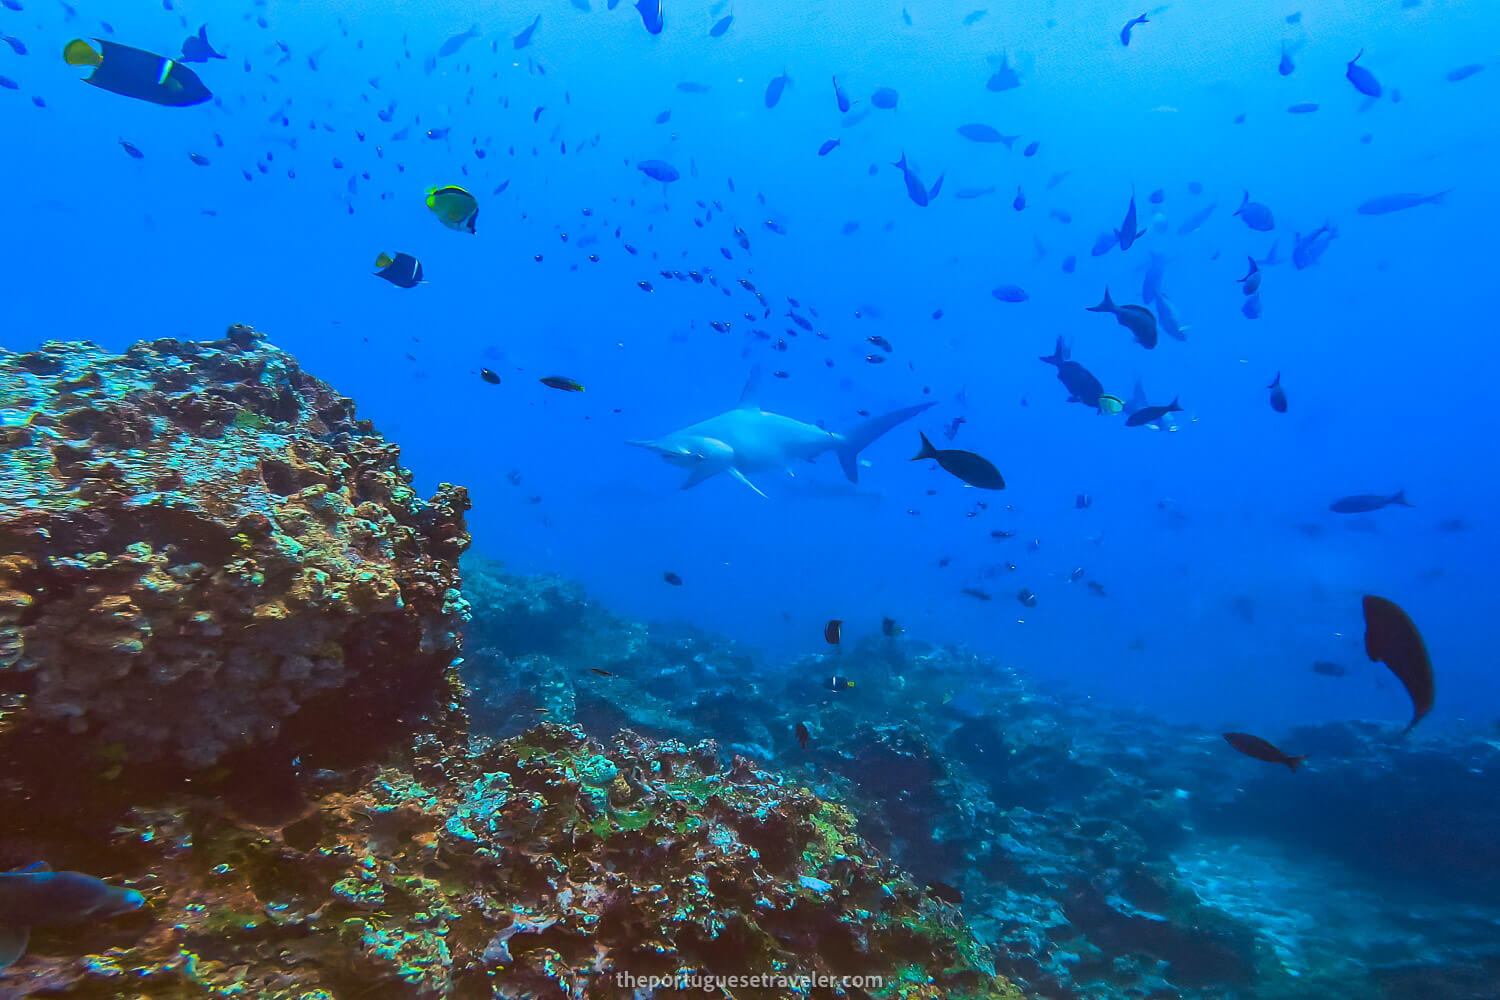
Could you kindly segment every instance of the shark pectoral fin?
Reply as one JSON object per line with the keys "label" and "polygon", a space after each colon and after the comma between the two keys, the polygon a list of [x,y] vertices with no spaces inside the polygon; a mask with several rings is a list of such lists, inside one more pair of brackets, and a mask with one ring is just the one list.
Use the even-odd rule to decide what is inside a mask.
{"label": "shark pectoral fin", "polygon": [[689,489],[724,470],[709,463],[700,463],[692,468],[689,475],[680,488],[684,490]]}
{"label": "shark pectoral fin", "polygon": [[729,470],[730,474],[764,499],[769,499],[766,494],[751,482],[738,468],[730,467]]}
{"label": "shark pectoral fin", "polygon": [[29,927],[0,923],[0,970],[7,968],[21,958],[25,953],[29,938]]}

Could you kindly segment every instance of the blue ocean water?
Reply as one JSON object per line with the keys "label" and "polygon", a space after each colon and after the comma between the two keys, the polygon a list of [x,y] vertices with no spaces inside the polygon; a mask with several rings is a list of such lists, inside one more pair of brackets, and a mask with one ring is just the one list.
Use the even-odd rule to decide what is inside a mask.
{"label": "blue ocean water", "polygon": [[[1422,628],[1440,678],[1433,727],[1500,715],[1489,637],[1496,549],[1491,246],[1500,224],[1493,171],[1497,9],[1481,3],[1168,3],[1119,41],[1136,9],[1108,3],[992,5],[976,20],[966,5],[892,2],[737,3],[727,32],[709,35],[725,4],[669,3],[657,36],[628,3],[114,2],[20,1],[0,9],[0,60],[6,253],[0,279],[5,348],[83,337],[117,349],[143,337],[216,337],[228,322],[250,322],[348,395],[402,448],[424,491],[447,479],[471,488],[476,549],[519,570],[563,573],[622,615],[686,622],[738,638],[772,660],[822,650],[822,623],[840,617],[852,642],[893,616],[913,638],[968,646],[1108,706],[1140,707],[1170,720],[1264,732],[1340,718],[1405,719],[1406,693],[1362,652],[1361,594],[1395,599]],[[630,445],[730,409],[756,367],[765,409],[842,431],[870,414],[928,401],[937,405],[870,446],[855,486],[833,456],[752,477],[766,499],[724,474],[682,491],[683,472]],[[201,23],[225,59],[193,66],[216,99],[192,108],[159,107],[86,86],[59,55],[70,37],[100,37],[170,56]],[[1122,400],[1140,379],[1152,403],[1182,400],[1170,430],[1136,426],[1070,402],[1046,356],[1058,338]],[[1186,336],[1143,351],[1111,317],[1086,312],[1108,286],[1116,302],[1136,304],[1153,254]],[[938,445],[981,452],[1004,473],[1004,492],[975,491],[914,455],[920,429]],[[481,205],[476,234],[445,230],[423,204],[429,187],[464,185]],[[428,281],[407,291],[371,276],[379,252],[417,255]],[[1348,516],[1328,510],[1339,496],[1403,490],[1413,505]],[[1144,234],[1132,248],[1090,255],[1098,236],[1120,226],[1133,191]],[[1440,203],[1371,216],[1360,204],[1398,192],[1447,193]],[[1294,241],[1328,223],[1338,233],[1312,267],[1293,265]],[[1274,211],[1274,230],[1253,232],[1233,213],[1245,192]],[[1247,256],[1262,260],[1261,317],[1241,313]],[[937,197],[915,205],[893,163],[904,156]],[[1020,136],[1011,147],[968,141],[956,129],[971,122]],[[1358,52],[1384,91],[1369,99],[1345,75]],[[636,169],[647,158],[671,162],[682,176],[666,186]],[[585,392],[557,392],[538,383],[547,374],[577,378]],[[1266,388],[1279,371],[1290,407],[1275,413]],[[474,24],[479,34],[439,59],[440,45]],[[985,86],[1004,60],[1020,86]],[[894,110],[871,106],[877,86],[899,93]],[[1347,666],[1345,679],[1312,673],[1319,659]],[[768,109],[766,85],[785,72],[785,95]],[[855,102],[848,116],[836,108],[833,77]],[[1002,284],[1025,289],[1024,303],[991,295]],[[541,14],[527,47],[512,39]]]}

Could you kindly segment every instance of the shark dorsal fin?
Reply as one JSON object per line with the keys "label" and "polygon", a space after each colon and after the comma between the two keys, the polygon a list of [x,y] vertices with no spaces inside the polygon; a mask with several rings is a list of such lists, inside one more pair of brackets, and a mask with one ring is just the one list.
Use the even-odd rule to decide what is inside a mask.
{"label": "shark dorsal fin", "polygon": [[759,390],[761,367],[757,365],[752,368],[742,390],[737,409],[760,410]]}

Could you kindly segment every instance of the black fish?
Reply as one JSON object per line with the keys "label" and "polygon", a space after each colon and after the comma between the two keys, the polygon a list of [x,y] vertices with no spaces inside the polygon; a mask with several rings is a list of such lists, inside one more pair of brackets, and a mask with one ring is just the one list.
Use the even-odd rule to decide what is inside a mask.
{"label": "black fish", "polygon": [[663,573],[663,578],[666,583],[675,586],[683,586],[683,579],[675,572],[667,571]]}
{"label": "black fish", "polygon": [[1280,383],[1280,372],[1278,372],[1274,380],[1268,387],[1270,391],[1270,405],[1276,412],[1283,413],[1287,412],[1287,400],[1285,392]]}
{"label": "black fish", "polygon": [[1003,477],[993,464],[973,452],[953,449],[936,449],[923,433],[919,432],[922,448],[911,460],[935,459],[943,469],[971,486],[983,489],[999,490],[1005,488]]}
{"label": "black fish", "polygon": [[956,906],[962,904],[964,898],[962,892],[955,887],[944,882],[934,880],[927,883],[925,892],[931,898]]}
{"label": "black fish", "polygon": [[76,872],[53,872],[44,863],[36,863],[20,870],[0,873],[0,970],[7,968],[24,955],[32,927],[83,923],[101,920],[137,910],[146,902],[139,891],[114,886],[92,876]]}
{"label": "black fish", "polygon": [[1080,364],[1070,359],[1070,350],[1060,335],[1056,342],[1054,354],[1049,356],[1039,356],[1039,360],[1055,365],[1058,370],[1058,378],[1071,394],[1068,401],[1075,402],[1098,409],[1103,392],[1102,383]]}
{"label": "black fish", "polygon": [[1117,305],[1112,301],[1108,287],[1106,287],[1103,300],[1097,306],[1085,307],[1087,311],[1099,312],[1112,314],[1120,325],[1128,329],[1143,348],[1151,349],[1155,347],[1158,339],[1157,324],[1154,314],[1145,306],[1132,304]]}
{"label": "black fish", "polygon": [[1377,596],[1367,595],[1363,599],[1363,611],[1366,625],[1365,650],[1370,660],[1384,663],[1401,681],[1412,701],[1414,715],[1404,731],[1409,733],[1432,709],[1435,696],[1435,684],[1430,660],[1421,635],[1407,614],[1393,602]]}
{"label": "black fish", "polygon": [[1158,421],[1170,413],[1183,411],[1175,397],[1171,404],[1164,406],[1148,406],[1138,409],[1129,416],[1126,421],[1127,426],[1140,426]]}
{"label": "black fish", "polygon": [[888,637],[894,637],[898,635],[903,631],[900,625],[893,619],[889,617],[882,618],[882,634]]}
{"label": "black fish", "polygon": [[1327,661],[1315,661],[1312,666],[1312,671],[1317,674],[1324,676],[1335,677],[1342,677],[1347,676],[1348,671],[1344,666],[1338,663]]}
{"label": "black fish", "polygon": [[810,739],[810,733],[804,723],[798,722],[795,727],[795,735],[801,749],[807,749]]}
{"label": "black fish", "polygon": [[1288,755],[1264,739],[1245,733],[1232,732],[1223,734],[1226,741],[1235,749],[1241,753],[1256,759],[1270,763],[1284,764],[1294,771],[1307,759],[1306,755],[1298,756]]}
{"label": "black fish", "polygon": [[189,36],[183,41],[181,62],[206,62],[210,59],[226,59],[226,57],[215,50],[209,42],[206,35],[206,24],[201,26],[196,35]]}
{"label": "black fish", "polygon": [[482,368],[479,373],[482,380],[490,384],[501,384],[501,379],[497,373],[487,368]]}

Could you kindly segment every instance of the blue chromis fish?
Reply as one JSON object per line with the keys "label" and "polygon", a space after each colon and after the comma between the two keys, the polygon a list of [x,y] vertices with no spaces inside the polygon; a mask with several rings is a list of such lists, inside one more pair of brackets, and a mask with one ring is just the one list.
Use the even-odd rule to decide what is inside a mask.
{"label": "blue chromis fish", "polygon": [[1146,233],[1145,229],[1137,229],[1138,217],[1134,193],[1132,193],[1126,214],[1119,230],[1115,234],[1121,249],[1128,250],[1134,242]]}
{"label": "blue chromis fish", "polygon": [[1355,88],[1364,95],[1376,98],[1380,97],[1382,93],[1382,87],[1378,80],[1372,72],[1357,64],[1363,53],[1362,49],[1347,65],[1346,77]]}
{"label": "blue chromis fish", "polygon": [[1378,495],[1354,495],[1341,498],[1329,504],[1329,511],[1342,514],[1361,513],[1369,513],[1391,505],[1396,505],[1409,507],[1413,506],[1407,499],[1403,488],[1390,496]]}
{"label": "blue chromis fish", "polygon": [[411,255],[399,252],[393,256],[382,252],[376,260],[376,275],[401,288],[412,288],[425,281],[421,262]]}
{"label": "blue chromis fish", "polygon": [[134,890],[117,887],[92,876],[76,872],[53,872],[44,864],[38,863],[16,871],[0,873],[0,970],[7,968],[24,956],[31,927],[81,923],[106,919],[140,909],[145,903],[144,895]]}
{"label": "blue chromis fish", "polygon": [[896,108],[899,100],[898,92],[892,88],[883,86],[876,89],[871,96],[871,102],[874,107],[886,110],[892,110]]}
{"label": "blue chromis fish", "polygon": [[1012,148],[1015,141],[1020,136],[1002,134],[992,126],[981,123],[971,123],[957,127],[957,132],[963,137],[971,141],[981,143],[999,143],[1005,145],[1007,149]]}
{"label": "blue chromis fish", "polygon": [[1320,258],[1331,242],[1339,234],[1329,221],[1306,236],[1299,233],[1294,234],[1293,262],[1298,270],[1311,266]]}
{"label": "blue chromis fish", "polygon": [[64,60],[68,65],[93,67],[93,72],[83,81],[110,92],[160,105],[178,107],[195,105],[209,100],[213,95],[193,71],[176,61],[142,50],[95,38],[97,49],[84,39],[73,39],[64,47]]}
{"label": "blue chromis fish", "polygon": [[1292,58],[1289,45],[1283,44],[1278,68],[1279,74],[1283,76],[1291,75],[1295,70],[1295,65]]}
{"label": "blue chromis fish", "polygon": [[827,140],[818,148],[818,156],[825,156],[842,143],[840,139],[835,138]]}
{"label": "blue chromis fish", "polygon": [[900,160],[892,164],[902,171],[904,181],[910,200],[922,207],[926,207],[930,201],[928,190],[917,175],[909,168],[904,150]]}
{"label": "blue chromis fish", "polygon": [[460,186],[445,186],[431,189],[427,193],[426,204],[442,224],[457,231],[476,233],[478,203],[474,196]]}
{"label": "blue chromis fish", "polygon": [[718,38],[723,36],[731,27],[735,16],[731,13],[718,21],[712,26],[709,33],[710,37]]}
{"label": "blue chromis fish", "polygon": [[466,30],[450,37],[444,41],[437,51],[437,57],[442,58],[454,55],[468,41],[479,36],[480,30],[476,23]]}
{"label": "blue chromis fish", "polygon": [[1263,278],[1258,264],[1253,257],[1247,257],[1248,267],[1247,275],[1236,281],[1242,284],[1243,295],[1249,296],[1255,294],[1259,289]]}

